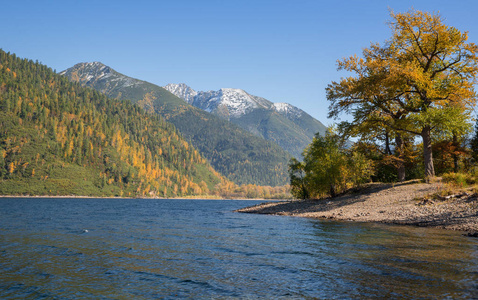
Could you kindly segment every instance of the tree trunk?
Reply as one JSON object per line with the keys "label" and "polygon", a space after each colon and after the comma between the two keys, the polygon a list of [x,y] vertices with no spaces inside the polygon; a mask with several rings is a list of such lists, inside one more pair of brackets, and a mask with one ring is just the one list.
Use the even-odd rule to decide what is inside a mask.
{"label": "tree trunk", "polygon": [[402,139],[400,134],[397,133],[395,138],[396,146],[396,154],[398,158],[398,164],[397,168],[398,174],[398,178],[399,182],[401,182],[405,181],[406,173],[406,172],[403,155],[404,149],[404,143]]}
{"label": "tree trunk", "polygon": [[310,195],[308,191],[307,187],[303,182],[301,185],[301,196],[303,200],[309,199],[310,197]]}
{"label": "tree trunk", "polygon": [[330,184],[330,194],[332,198],[336,196],[337,195],[336,186],[335,184]]}
{"label": "tree trunk", "polygon": [[421,134],[423,141],[424,162],[425,168],[425,177],[433,177],[435,176],[435,172],[433,162],[432,148],[431,135],[431,127],[429,126],[425,126],[422,131]]}
{"label": "tree trunk", "polygon": [[458,155],[456,154],[459,146],[458,142],[457,137],[454,133],[453,135],[453,152],[454,170],[455,173],[458,173],[458,164],[459,160],[458,159]]}
{"label": "tree trunk", "polygon": [[391,155],[392,153],[390,149],[390,140],[389,133],[387,130],[385,133],[385,152],[387,155]]}
{"label": "tree trunk", "polygon": [[459,166],[458,161],[459,163],[458,156],[455,154],[453,154],[454,166],[454,172],[457,173],[459,172]]}

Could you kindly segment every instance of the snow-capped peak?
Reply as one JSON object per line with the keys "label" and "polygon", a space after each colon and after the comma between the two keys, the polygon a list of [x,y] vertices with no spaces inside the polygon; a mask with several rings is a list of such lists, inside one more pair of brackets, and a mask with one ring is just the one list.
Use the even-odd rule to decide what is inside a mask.
{"label": "snow-capped peak", "polygon": [[167,84],[164,88],[190,104],[206,111],[216,113],[229,119],[230,117],[237,118],[258,108],[271,109],[289,117],[293,117],[297,118],[301,116],[303,111],[287,103],[273,103],[263,98],[251,95],[242,89],[230,88],[222,88],[216,91],[203,91],[197,92],[185,84],[181,83],[179,84]]}
{"label": "snow-capped peak", "polygon": [[179,83],[181,84],[169,84],[163,87],[164,88],[173,94],[182,99],[186,101],[187,103],[192,104],[194,100],[194,98],[197,94],[197,92],[190,87],[183,83]]}
{"label": "snow-capped peak", "polygon": [[217,111],[220,107],[223,111],[226,107],[228,117],[239,117],[258,107],[258,105],[251,96],[244,91],[245,90],[230,88],[223,88],[217,91],[199,92],[195,97],[193,105],[210,112]]}
{"label": "snow-capped peak", "polygon": [[93,67],[102,69],[106,67],[107,66],[102,63],[97,61],[93,62],[89,62],[83,63],[84,66]]}
{"label": "snow-capped peak", "polygon": [[81,83],[85,83],[86,84],[92,80],[96,82],[109,81],[107,89],[112,89],[116,87],[127,87],[139,84],[141,83],[141,81],[128,77],[115,71],[109,67],[100,62],[87,62],[83,63],[79,63],[68,69],[60,73],[62,75],[66,75],[73,78]]}

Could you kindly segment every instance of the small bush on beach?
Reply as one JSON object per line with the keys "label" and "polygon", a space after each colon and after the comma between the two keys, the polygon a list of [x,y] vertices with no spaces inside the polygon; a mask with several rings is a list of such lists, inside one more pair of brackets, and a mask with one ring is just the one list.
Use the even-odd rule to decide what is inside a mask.
{"label": "small bush on beach", "polygon": [[442,175],[442,178],[443,182],[455,185],[461,187],[466,187],[468,186],[476,183],[476,177],[471,174],[467,173],[458,173],[450,172],[452,173],[447,173]]}

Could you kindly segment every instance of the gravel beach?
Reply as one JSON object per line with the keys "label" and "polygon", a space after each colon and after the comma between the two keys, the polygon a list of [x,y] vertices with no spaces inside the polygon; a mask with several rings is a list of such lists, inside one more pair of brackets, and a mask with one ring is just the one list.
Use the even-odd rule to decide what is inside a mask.
{"label": "gravel beach", "polygon": [[478,194],[469,192],[463,192],[447,197],[432,198],[428,196],[441,191],[446,188],[441,182],[429,183],[378,184],[371,184],[357,192],[352,192],[333,198],[314,200],[297,200],[293,201],[265,203],[237,210],[236,212],[294,216],[323,219],[331,219],[364,222],[377,222],[394,224],[423,226],[464,231],[473,236],[478,235]]}

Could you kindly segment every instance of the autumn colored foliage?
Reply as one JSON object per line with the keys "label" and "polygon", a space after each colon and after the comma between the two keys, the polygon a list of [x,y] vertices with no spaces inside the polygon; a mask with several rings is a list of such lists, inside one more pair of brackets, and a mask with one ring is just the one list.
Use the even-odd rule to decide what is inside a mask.
{"label": "autumn colored foliage", "polygon": [[112,100],[98,92],[70,82],[40,63],[18,58],[13,55],[0,50],[0,193],[102,195],[176,197],[180,196],[209,194],[218,184],[228,182],[211,167],[198,151],[181,137],[173,125],[162,120],[159,116],[147,113],[137,106],[125,101]]}
{"label": "autumn colored foliage", "polygon": [[331,102],[329,116],[337,117],[342,113],[352,114],[353,122],[343,122],[340,126],[346,135],[364,138],[371,135],[385,132],[390,138],[395,140],[395,154],[398,167],[403,172],[399,176],[402,181],[405,177],[404,163],[406,159],[403,141],[415,136],[421,137],[424,176],[435,176],[432,145],[437,136],[449,138],[464,136],[469,128],[470,114],[477,100],[474,86],[477,82],[478,66],[477,45],[468,42],[468,33],[446,25],[441,15],[412,10],[405,13],[391,13],[392,19],[389,23],[392,33],[391,38],[382,45],[375,43],[363,50],[363,57],[353,56],[338,61],[339,70],[350,71],[353,75],[331,83],[327,88],[327,98]]}

